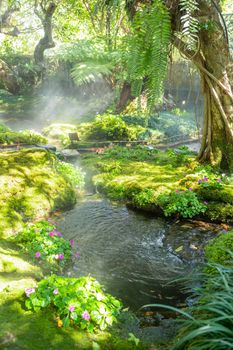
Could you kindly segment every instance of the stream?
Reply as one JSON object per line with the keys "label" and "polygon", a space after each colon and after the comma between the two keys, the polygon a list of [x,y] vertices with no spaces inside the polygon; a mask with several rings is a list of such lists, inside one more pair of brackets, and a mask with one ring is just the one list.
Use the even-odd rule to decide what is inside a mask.
{"label": "stream", "polygon": [[[132,210],[122,203],[114,203],[96,194],[84,196],[82,200],[78,202],[74,208],[58,217],[56,221],[58,227],[67,239],[73,239],[75,243],[75,250],[79,255],[74,264],[67,272],[68,276],[76,277],[89,274],[103,284],[106,290],[123,301],[124,305],[128,306],[135,311],[143,305],[151,303],[164,303],[178,306],[185,302],[186,296],[182,290],[182,284],[171,282],[192,272],[196,266],[202,262],[204,243],[214,235],[213,230],[208,225],[199,226],[191,222],[173,222],[148,214]],[[87,191],[91,192],[90,184],[86,183]],[[79,165],[79,160],[74,164]]]}

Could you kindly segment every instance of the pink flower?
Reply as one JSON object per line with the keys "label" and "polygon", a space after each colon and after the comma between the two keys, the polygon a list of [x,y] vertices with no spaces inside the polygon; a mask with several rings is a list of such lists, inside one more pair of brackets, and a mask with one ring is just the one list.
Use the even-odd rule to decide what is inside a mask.
{"label": "pink flower", "polygon": [[63,237],[61,233],[62,232],[57,231],[56,234],[57,236],[62,237]]}
{"label": "pink flower", "polygon": [[35,256],[36,258],[40,258],[41,257],[41,253],[39,251],[35,253]]}
{"label": "pink flower", "polygon": [[58,255],[58,259],[60,260],[64,260],[64,255],[65,254],[61,253],[59,254]]}
{"label": "pink flower", "polygon": [[71,305],[70,304],[69,308],[68,308],[70,312],[73,312],[75,310],[75,306]]}
{"label": "pink flower", "polygon": [[59,254],[57,254],[53,257],[57,260],[59,259]]}
{"label": "pink flower", "polygon": [[59,290],[56,288],[53,292],[54,296],[55,295],[59,294]]}
{"label": "pink flower", "polygon": [[199,184],[202,183],[202,179],[199,179],[198,182]]}
{"label": "pink flower", "polygon": [[179,190],[174,191],[177,193],[178,193],[181,191]]}
{"label": "pink flower", "polygon": [[76,258],[80,255],[77,253],[73,253],[73,257]]}
{"label": "pink flower", "polygon": [[88,312],[88,311],[85,310],[82,314],[82,318],[87,321],[91,320],[90,319],[90,316]]}
{"label": "pink flower", "polygon": [[192,191],[193,189],[191,187],[187,190]]}
{"label": "pink flower", "polygon": [[74,240],[72,238],[70,241],[71,246],[75,245],[74,244]]}
{"label": "pink flower", "polygon": [[218,177],[217,182],[222,182],[221,178],[219,178]]}
{"label": "pink flower", "polygon": [[208,181],[208,177],[204,176],[203,181],[206,182]]}
{"label": "pink flower", "polygon": [[49,234],[49,236],[53,237],[54,236],[55,236],[54,230],[53,232],[52,230]]}
{"label": "pink flower", "polygon": [[35,288],[27,288],[29,289],[25,289],[25,293],[28,298],[31,294],[35,293]]}

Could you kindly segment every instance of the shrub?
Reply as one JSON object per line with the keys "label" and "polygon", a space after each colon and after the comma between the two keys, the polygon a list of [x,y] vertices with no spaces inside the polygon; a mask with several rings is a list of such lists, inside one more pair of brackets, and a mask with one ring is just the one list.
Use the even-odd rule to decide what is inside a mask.
{"label": "shrub", "polygon": [[114,321],[116,321],[121,309],[121,303],[119,301],[109,294],[104,293],[99,283],[94,279],[90,277],[70,278],[59,277],[55,275],[50,276],[50,277],[39,282],[37,288],[30,288],[25,290],[26,298],[26,307],[35,311],[45,308],[52,308],[57,316],[58,327],[74,325],[91,332],[96,329],[103,330],[112,325]]}
{"label": "shrub", "polygon": [[30,130],[25,130],[21,132],[6,131],[8,132],[0,132],[0,144],[5,144],[7,145],[21,143],[25,143],[30,145],[37,144],[47,144],[47,139],[38,133],[35,132]]}
{"label": "shrub", "polygon": [[178,215],[184,218],[190,218],[195,216],[206,211],[207,206],[200,201],[195,193],[191,189],[184,191],[177,190],[174,192],[161,194],[157,199],[157,203],[161,206],[166,216],[174,215]]}
{"label": "shrub", "polygon": [[209,263],[215,263],[225,265],[232,265],[233,262],[232,257],[229,251],[233,251],[233,231],[229,231],[231,232],[224,233],[213,239],[209,241],[205,248],[205,255]]}
{"label": "shrub", "polygon": [[130,126],[126,124],[120,116],[109,114],[104,114],[102,115],[98,115],[95,119],[90,125],[86,133],[86,139],[89,140],[102,140],[100,141],[107,140],[136,140],[140,132],[144,131],[144,128],[137,126]]}
{"label": "shrub", "polygon": [[70,261],[72,257],[72,247],[73,241],[69,241],[63,238],[61,233],[57,231],[55,225],[52,224],[46,221],[41,221],[35,224],[26,224],[22,230],[16,234],[13,239],[34,259],[40,261],[45,261],[53,266],[58,267],[63,267],[66,263]]}
{"label": "shrub", "polygon": [[84,174],[77,168],[72,165],[72,164],[61,161],[55,163],[55,167],[58,173],[61,175],[68,181],[73,185],[71,186],[82,188],[84,185]]}
{"label": "shrub", "polygon": [[233,205],[228,203],[218,202],[209,202],[205,214],[210,220],[220,222],[229,222],[229,223],[233,222]]}
{"label": "shrub", "polygon": [[132,199],[132,203],[137,207],[140,208],[144,208],[156,204],[156,193],[154,190],[147,188],[149,189],[144,189],[140,192],[133,195]]}

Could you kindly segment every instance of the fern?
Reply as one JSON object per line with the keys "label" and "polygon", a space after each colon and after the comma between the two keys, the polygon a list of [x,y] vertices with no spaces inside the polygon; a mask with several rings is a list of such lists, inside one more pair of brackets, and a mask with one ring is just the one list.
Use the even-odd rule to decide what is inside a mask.
{"label": "fern", "polygon": [[87,62],[80,63],[75,65],[71,73],[72,78],[73,78],[75,83],[79,86],[85,84],[98,81],[99,80],[105,76],[107,76],[111,75],[113,67],[114,67],[112,63],[111,62],[105,63],[98,62],[92,61],[85,61]]}
{"label": "fern", "polygon": [[148,6],[141,10],[136,16],[133,25],[133,36],[131,42],[131,56],[129,60],[129,70],[132,83],[132,91],[134,95],[139,96],[144,87],[148,98],[148,110],[152,109],[155,103],[161,96],[163,89],[163,82],[166,76],[170,42],[171,26],[169,13],[162,0],[156,1],[148,10]]}
{"label": "fern", "polygon": [[195,12],[197,12],[199,7],[198,8],[198,4],[196,0],[180,0],[180,8],[182,13],[183,13],[181,17],[183,39],[185,40],[187,44],[187,48],[190,50],[195,50],[196,48],[197,41],[198,37],[199,25],[198,19],[194,17]]}

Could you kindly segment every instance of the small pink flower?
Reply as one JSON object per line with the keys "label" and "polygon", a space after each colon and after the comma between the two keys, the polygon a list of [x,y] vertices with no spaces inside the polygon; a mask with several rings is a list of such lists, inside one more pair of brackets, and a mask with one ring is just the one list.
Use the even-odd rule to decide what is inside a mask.
{"label": "small pink flower", "polygon": [[80,255],[77,253],[73,253],[73,257],[76,258]]}
{"label": "small pink flower", "polygon": [[58,255],[58,259],[60,260],[64,260],[64,255],[65,254],[61,253],[59,254]]}
{"label": "small pink flower", "polygon": [[49,234],[50,238],[51,237],[55,236],[54,230],[53,232],[52,230]]}
{"label": "small pink flower", "polygon": [[41,257],[41,253],[40,252],[36,252],[35,255],[36,258],[40,258]]}
{"label": "small pink flower", "polygon": [[28,298],[31,294],[35,293],[35,288],[27,288],[29,289],[25,289],[25,293]]}
{"label": "small pink flower", "polygon": [[187,190],[192,191],[193,189],[191,187]]}
{"label": "small pink flower", "polygon": [[90,316],[88,312],[88,311],[85,310],[82,314],[82,318],[87,321],[90,321]]}
{"label": "small pink flower", "polygon": [[199,179],[198,182],[199,184],[202,183],[202,179]]}
{"label": "small pink flower", "polygon": [[70,304],[69,308],[68,308],[70,312],[73,312],[75,310],[75,306],[71,305]]}
{"label": "small pink flower", "polygon": [[179,190],[174,191],[177,193],[178,193],[181,191]]}
{"label": "small pink flower", "polygon": [[59,290],[56,288],[53,292],[54,295],[58,295],[59,294]]}
{"label": "small pink flower", "polygon": [[57,231],[56,234],[57,236],[62,237],[64,236],[60,233],[62,232]]}
{"label": "small pink flower", "polygon": [[57,254],[53,257],[57,260],[59,259],[59,254]]}
{"label": "small pink flower", "polygon": [[217,182],[222,182],[221,178],[219,178],[218,177]]}
{"label": "small pink flower", "polygon": [[74,240],[72,238],[70,241],[71,246],[75,245],[74,244]]}

